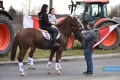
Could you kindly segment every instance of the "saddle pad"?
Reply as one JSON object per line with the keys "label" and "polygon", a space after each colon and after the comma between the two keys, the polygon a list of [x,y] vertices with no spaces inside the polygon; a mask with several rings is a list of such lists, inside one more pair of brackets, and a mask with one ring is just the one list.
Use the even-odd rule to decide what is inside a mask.
{"label": "saddle pad", "polygon": [[[51,37],[47,30],[43,30],[39,29],[42,33],[45,39],[50,40],[51,40]],[[61,34],[60,34],[59,30],[58,33],[56,37],[56,39],[59,39]]]}

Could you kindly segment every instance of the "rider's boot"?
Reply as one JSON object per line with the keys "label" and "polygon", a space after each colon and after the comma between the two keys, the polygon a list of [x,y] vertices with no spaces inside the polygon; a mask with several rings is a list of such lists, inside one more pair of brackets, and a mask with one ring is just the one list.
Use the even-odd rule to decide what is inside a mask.
{"label": "rider's boot", "polygon": [[61,45],[57,43],[56,38],[56,34],[53,34],[52,38],[53,36],[53,46],[51,47],[59,47]]}

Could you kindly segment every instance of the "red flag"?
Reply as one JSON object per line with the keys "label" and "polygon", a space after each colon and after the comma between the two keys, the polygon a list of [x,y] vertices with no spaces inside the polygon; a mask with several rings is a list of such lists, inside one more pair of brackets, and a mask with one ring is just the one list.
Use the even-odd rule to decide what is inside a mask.
{"label": "red flag", "polygon": [[110,33],[120,24],[114,24],[116,25],[107,26],[103,28],[100,28],[98,29],[100,38],[99,39],[96,44],[92,47],[92,50],[94,50],[97,45],[99,45]]}
{"label": "red flag", "polygon": [[33,21],[33,28],[35,29],[39,29],[39,22],[38,18],[34,17],[32,17]]}

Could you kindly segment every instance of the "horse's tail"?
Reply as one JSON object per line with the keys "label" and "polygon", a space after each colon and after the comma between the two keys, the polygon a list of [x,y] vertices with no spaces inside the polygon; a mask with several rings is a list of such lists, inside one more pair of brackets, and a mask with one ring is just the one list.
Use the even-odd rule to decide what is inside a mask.
{"label": "horse's tail", "polygon": [[14,61],[15,59],[17,48],[19,44],[18,38],[18,34],[16,34],[16,35],[13,42],[12,47],[11,53],[10,60]]}

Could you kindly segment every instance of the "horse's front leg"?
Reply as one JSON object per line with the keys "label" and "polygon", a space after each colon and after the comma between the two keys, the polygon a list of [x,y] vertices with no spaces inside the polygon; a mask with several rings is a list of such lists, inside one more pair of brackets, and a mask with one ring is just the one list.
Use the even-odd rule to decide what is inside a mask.
{"label": "horse's front leg", "polygon": [[56,54],[56,63],[55,68],[57,71],[58,75],[63,73],[60,72],[60,68],[61,70],[62,68],[59,61],[60,61],[63,50],[61,49],[59,49]]}
{"label": "horse's front leg", "polygon": [[55,52],[56,51],[52,49],[50,55],[49,60],[47,65],[48,73],[48,74],[52,74],[51,69],[50,71],[51,63],[52,62]]}
{"label": "horse's front leg", "polygon": [[32,46],[29,54],[28,61],[29,69],[35,69],[34,63],[33,56],[34,53],[36,48]]}

